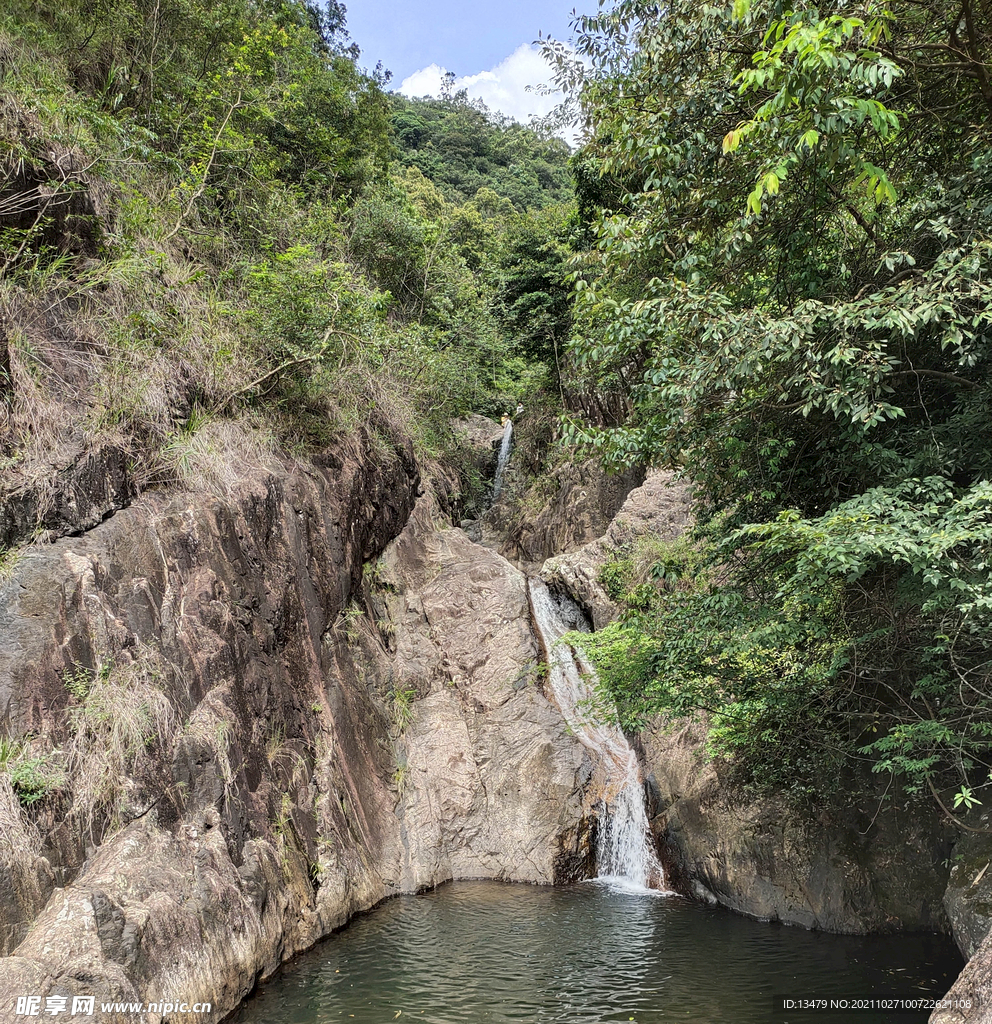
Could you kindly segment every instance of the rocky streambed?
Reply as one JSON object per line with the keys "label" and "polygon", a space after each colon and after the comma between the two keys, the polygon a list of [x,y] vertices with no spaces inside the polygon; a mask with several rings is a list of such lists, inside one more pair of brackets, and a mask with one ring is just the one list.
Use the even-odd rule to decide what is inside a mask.
{"label": "rocky streambed", "polygon": [[[210,1002],[196,1020],[220,1020],[280,964],[387,897],[462,878],[564,883],[593,874],[600,809],[589,750],[569,727],[548,687],[544,656],[532,628],[525,573],[495,548],[518,559],[525,536],[530,557],[552,538],[566,550],[539,570],[547,585],[580,603],[597,626],[613,612],[595,577],[608,551],[646,530],[673,535],[686,525],[686,493],[658,473],[639,486],[593,488],[586,468],[555,481],[561,527],[542,514],[540,530],[452,527],[443,487],[423,483],[410,450],[398,440],[390,453],[360,436],[314,466],[280,462],[242,472],[221,491],[140,495],[108,485],[100,515],[64,508],[43,542],[27,547],[2,581],[0,704],[6,730],[41,781],[0,772],[0,1019],[14,1019],[14,997],[94,995],[100,1000]],[[700,734],[652,730],[635,743],[646,779],[652,828],[672,880],[683,890],[750,915],[845,932],[953,928],[978,952],[959,984],[982,988],[984,902],[967,897],[944,907],[952,840],[935,817],[792,821],[776,803],[743,803],[702,759]],[[109,1011],[102,1019],[155,1024],[189,1015]],[[474,424],[482,461],[503,436],[498,425]],[[955,875],[951,887],[972,885],[974,875]]]}

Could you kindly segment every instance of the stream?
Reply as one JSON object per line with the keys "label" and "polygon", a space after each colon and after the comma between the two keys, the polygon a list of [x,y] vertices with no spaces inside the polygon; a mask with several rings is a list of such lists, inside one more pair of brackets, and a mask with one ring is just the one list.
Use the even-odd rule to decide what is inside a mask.
{"label": "stream", "polygon": [[923,1024],[928,1013],[791,1015],[773,1010],[775,996],[876,997],[886,994],[939,996],[945,992],[963,963],[950,938],[933,936],[841,936],[758,922],[676,896],[638,894],[600,881],[553,887],[491,882],[454,882],[426,894],[393,898],[286,966],[231,1018],[238,1024],[314,1024],[337,1021],[372,1024],[411,1020],[439,1024],[538,1022],[545,1024],[598,1024],[604,1022],[731,1024],[814,1024],[817,1020],[885,1024]]}

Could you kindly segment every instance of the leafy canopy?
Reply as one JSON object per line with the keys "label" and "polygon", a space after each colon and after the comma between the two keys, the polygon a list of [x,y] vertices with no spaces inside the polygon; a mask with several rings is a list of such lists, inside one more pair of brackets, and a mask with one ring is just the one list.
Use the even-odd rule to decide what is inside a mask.
{"label": "leafy canopy", "polygon": [[634,594],[629,622],[615,629],[623,651],[648,650],[639,672],[604,673],[627,715],[704,706],[715,715],[715,738],[753,780],[788,777],[809,790],[837,779],[836,766],[868,758],[878,770],[899,772],[911,789],[955,785],[973,794],[989,782],[988,720],[992,705],[987,618],[990,437],[990,248],[992,217],[988,127],[992,101],[986,70],[992,35],[987,13],[968,3],[846,2],[786,5],[775,0],[710,4],[621,2],[574,23],[583,67],[559,57],[560,80],[576,80],[588,139],[579,157],[595,203],[582,207],[592,251],[575,269],[576,307],[571,356],[574,373],[591,389],[617,397],[629,411],[622,427],[605,431],[575,419],[571,434],[618,466],[644,461],[676,467],[695,482],[701,533],[695,584]]}

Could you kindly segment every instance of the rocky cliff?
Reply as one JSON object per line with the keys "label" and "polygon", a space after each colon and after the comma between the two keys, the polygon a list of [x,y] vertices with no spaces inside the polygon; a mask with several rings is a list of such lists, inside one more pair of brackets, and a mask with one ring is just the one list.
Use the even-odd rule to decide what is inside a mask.
{"label": "rocky cliff", "polygon": [[586,756],[542,691],[522,575],[498,555],[443,524],[429,492],[418,501],[419,473],[408,449],[399,444],[385,457],[360,439],[306,469],[287,462],[241,479],[224,494],[133,495],[98,514],[82,508],[76,534],[26,548],[10,569],[3,585],[0,708],[16,752],[0,782],[0,886],[2,1019],[10,1019],[16,994],[212,1003],[211,1021],[220,1019],[281,962],[393,892],[411,891],[455,877],[491,877],[549,882],[586,872],[591,820],[583,789],[590,772]]}
{"label": "rocky cliff", "polygon": [[[524,575],[499,554],[450,525],[433,487],[423,487],[409,449],[358,437],[316,465],[278,462],[239,477],[222,492],[137,495],[103,455],[59,472],[105,480],[96,499],[64,502],[41,538],[5,566],[0,627],[0,707],[11,743],[0,779],[0,980],[0,1019],[9,1019],[16,994],[210,1002],[217,1021],[286,959],[384,898],[460,877],[552,882],[587,876],[594,866],[595,809],[588,756],[545,693],[543,659],[532,632]],[[936,819],[895,813],[795,818],[780,800],[755,800],[735,791],[705,757],[702,722],[670,730],[659,725],[639,737],[653,827],[673,879],[684,891],[754,916],[843,932],[954,926],[965,953],[979,950],[958,986],[987,992],[984,849],[960,857],[943,904],[949,838]],[[603,536],[543,565],[550,586],[572,594],[599,627],[617,612],[598,580],[604,562],[644,534],[673,539],[687,527],[689,495],[666,475],[655,473],[629,494]],[[38,517],[39,497],[26,492],[10,528]],[[560,490],[562,514],[589,497],[565,482]],[[488,428],[478,446],[490,446],[500,433]],[[942,1024],[985,1017],[934,1017]]]}

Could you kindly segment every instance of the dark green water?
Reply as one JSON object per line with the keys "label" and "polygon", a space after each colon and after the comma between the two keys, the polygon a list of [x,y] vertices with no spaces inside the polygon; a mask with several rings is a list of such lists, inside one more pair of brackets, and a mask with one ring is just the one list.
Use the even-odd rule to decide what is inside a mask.
{"label": "dark green water", "polygon": [[421,1021],[430,1024],[529,1022],[555,1024],[694,1022],[698,1024],[794,1024],[853,1020],[865,1024],[926,1022],[928,1013],[786,1013],[773,1010],[773,996],[864,997],[884,995],[943,995],[963,964],[950,940],[927,936],[843,937],[757,922],[680,898],[625,893],[594,882],[559,888],[481,882],[452,883],[428,894],[392,899],[295,961],[256,993],[232,1019],[240,1024],[383,1024]]}

